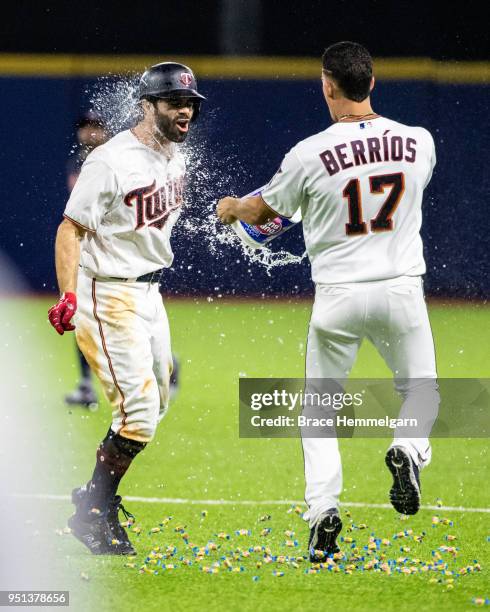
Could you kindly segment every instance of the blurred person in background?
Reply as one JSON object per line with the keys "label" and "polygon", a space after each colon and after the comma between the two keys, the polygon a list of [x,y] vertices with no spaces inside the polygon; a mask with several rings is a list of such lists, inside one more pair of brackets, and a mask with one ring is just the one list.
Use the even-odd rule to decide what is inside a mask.
{"label": "blurred person in background", "polygon": [[[67,186],[70,194],[80,174],[81,167],[90,152],[107,141],[109,137],[102,119],[100,115],[92,111],[86,111],[79,119],[76,124],[76,132],[77,144],[67,163]],[[83,354],[76,343],[76,349],[80,371],[80,379],[75,389],[65,396],[65,404],[70,405],[77,405],[92,409],[96,409],[98,405],[98,399],[94,387],[90,367]]]}

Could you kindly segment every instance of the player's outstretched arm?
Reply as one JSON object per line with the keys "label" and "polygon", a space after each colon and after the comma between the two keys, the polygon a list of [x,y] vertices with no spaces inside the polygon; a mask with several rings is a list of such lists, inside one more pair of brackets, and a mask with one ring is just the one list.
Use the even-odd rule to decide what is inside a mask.
{"label": "player's outstretched arm", "polygon": [[63,335],[64,331],[72,331],[76,327],[70,322],[77,309],[76,293],[78,269],[80,254],[80,243],[85,231],[65,218],[58,228],[55,246],[55,261],[58,284],[61,295],[60,299],[48,312],[49,321],[59,334]]}
{"label": "player's outstretched arm", "polygon": [[277,214],[269,208],[260,195],[241,198],[226,197],[219,200],[217,210],[217,214],[221,222],[225,224],[229,224],[233,223],[238,219],[252,225],[258,224],[262,224],[277,216]]}

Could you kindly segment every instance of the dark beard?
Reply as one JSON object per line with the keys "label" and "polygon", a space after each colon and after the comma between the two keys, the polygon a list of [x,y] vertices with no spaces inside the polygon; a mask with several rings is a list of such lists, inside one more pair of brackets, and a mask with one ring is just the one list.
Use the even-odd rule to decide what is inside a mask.
{"label": "dark beard", "polygon": [[157,112],[155,120],[156,126],[158,131],[167,139],[171,141],[176,143],[180,143],[184,141],[187,137],[187,133],[183,133],[179,131],[175,124],[165,115],[161,114]]}

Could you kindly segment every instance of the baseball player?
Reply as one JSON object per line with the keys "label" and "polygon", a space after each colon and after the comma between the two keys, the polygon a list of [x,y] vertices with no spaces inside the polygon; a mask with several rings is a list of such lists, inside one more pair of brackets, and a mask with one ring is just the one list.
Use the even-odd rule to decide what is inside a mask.
{"label": "baseball player", "polygon": [[[67,188],[71,192],[79,176],[81,167],[89,154],[98,146],[105,143],[108,139],[108,135],[102,117],[93,111],[86,111],[76,123],[76,133],[78,145],[76,153],[69,158],[67,165]],[[97,408],[98,401],[96,392],[94,388],[90,366],[76,343],[76,349],[81,375],[80,380],[75,389],[65,396],[65,403],[70,406],[77,405],[89,408]],[[179,378],[179,365],[176,357],[172,354],[173,368],[170,380],[170,398],[174,397],[178,390]]]}
{"label": "baseball player", "polygon": [[141,77],[139,91],[142,118],[133,129],[121,132],[93,151],[87,158],[71,194],[55,240],[56,269],[61,298],[49,311],[49,320],[59,334],[76,329],[77,342],[99,380],[113,409],[112,424],[98,449],[93,474],[87,485],[74,490],[72,496],[75,512],[68,522],[73,533],[93,554],[134,554],[135,550],[118,518],[121,501],[117,491],[120,482],[135,457],[153,437],[157,426],[167,410],[172,364],[169,327],[158,284],[164,269],[172,265],[173,257],[169,237],[183,205],[184,158],[178,147],[187,137],[192,123],[198,117],[203,96],[198,92],[196,80],[191,69],[181,63],[165,62],[151,67]]}
{"label": "baseball player", "polygon": [[[353,42],[341,42],[328,47],[323,56],[322,89],[333,123],[329,128],[300,142],[284,157],[280,169],[259,195],[239,199],[226,196],[218,202],[217,214],[223,223],[230,224],[239,219],[251,224],[262,224],[280,215],[289,218],[300,208],[302,213],[304,236],[316,290],[308,336],[306,363],[306,379],[329,379],[340,382],[349,375],[362,340],[367,337],[376,347],[394,374],[396,388],[404,400],[401,411],[404,417],[410,417],[423,403],[429,423],[436,416],[439,401],[433,340],[423,293],[421,277],[425,269],[420,231],[422,194],[431,177],[435,161],[434,141],[428,131],[420,127],[410,127],[379,115],[371,108],[370,93],[374,86],[371,57],[365,48]],[[305,468],[307,510],[305,517],[310,527],[309,549],[311,562],[338,551],[336,539],[342,527],[338,506],[342,485],[341,464],[336,437],[308,437],[302,432]],[[390,493],[392,505],[399,513],[412,514],[417,512],[420,502],[419,471],[430,463],[431,453],[428,435],[410,438],[397,436],[397,431],[385,459],[394,481]]]}

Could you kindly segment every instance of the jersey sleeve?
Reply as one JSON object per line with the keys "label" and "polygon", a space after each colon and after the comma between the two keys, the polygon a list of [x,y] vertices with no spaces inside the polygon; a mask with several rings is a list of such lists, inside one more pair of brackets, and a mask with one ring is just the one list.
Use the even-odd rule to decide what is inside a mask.
{"label": "jersey sleeve", "polygon": [[428,136],[429,140],[430,151],[429,170],[425,181],[424,188],[425,189],[429,183],[432,177],[433,171],[436,164],[436,154],[434,141],[432,135],[427,131]]}
{"label": "jersey sleeve", "polygon": [[293,148],[285,156],[278,171],[267,185],[262,191],[261,195],[264,201],[272,210],[280,215],[288,218],[292,217],[301,205],[304,199],[305,191],[306,173],[296,152]]}
{"label": "jersey sleeve", "polygon": [[114,172],[106,162],[96,156],[89,156],[83,165],[79,176],[71,193],[64,212],[65,217],[88,231],[96,231],[104,214],[107,212],[117,193],[117,182]]}

